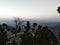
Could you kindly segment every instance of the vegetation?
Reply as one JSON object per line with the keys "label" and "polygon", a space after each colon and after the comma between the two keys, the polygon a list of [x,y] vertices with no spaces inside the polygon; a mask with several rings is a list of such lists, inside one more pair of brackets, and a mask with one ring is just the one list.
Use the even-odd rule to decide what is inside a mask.
{"label": "vegetation", "polygon": [[[51,29],[50,31],[47,26],[43,27],[39,25],[37,29],[32,33],[30,31],[30,27],[31,29],[30,24],[31,23],[27,22],[27,27],[26,25],[25,31],[23,35],[21,35],[22,40],[21,45],[56,45],[58,43],[57,38],[53,33],[52,31],[51,33]],[[34,34],[34,35],[33,36],[33,34]]]}
{"label": "vegetation", "polygon": [[[60,28],[58,33],[59,41],[59,45],[60,45]],[[59,6],[57,10],[58,12],[60,15],[60,8]]]}
{"label": "vegetation", "polygon": [[[49,29],[48,26],[44,26],[43,28],[41,25],[37,25],[37,23],[33,23],[33,26],[30,25],[30,22],[28,20],[26,26],[24,26],[25,30],[23,34],[19,34],[20,36],[19,38],[21,38],[22,40],[21,42],[19,42],[20,43],[20,45],[56,45],[58,43],[57,37],[54,35],[54,33]],[[8,40],[11,39],[11,38],[8,39],[6,34],[7,34],[7,31],[8,31],[8,26],[6,24],[4,24],[0,26],[0,45],[7,45],[6,43]],[[17,27],[16,30],[12,33],[16,35],[14,36],[14,40],[12,41],[12,43],[8,44],[9,45],[11,44],[11,45],[17,45],[15,38],[18,37],[17,33],[21,33],[21,31],[22,29],[21,29],[21,26],[17,27],[17,25],[16,26]],[[18,28],[18,30],[17,29]],[[31,31],[31,30],[33,30]],[[16,24],[17,24],[17,23]],[[36,28],[37,27],[37,28]],[[13,37],[12,38],[13,38]]]}
{"label": "vegetation", "polygon": [[20,25],[25,21],[21,21],[21,19],[17,17],[17,19],[15,16],[14,20],[15,26],[15,30],[17,30],[19,25]]}
{"label": "vegetation", "polygon": [[6,45],[7,39],[8,39],[6,33],[7,32],[3,29],[6,29],[2,27],[7,25],[3,24],[3,26],[0,25],[0,45]]}

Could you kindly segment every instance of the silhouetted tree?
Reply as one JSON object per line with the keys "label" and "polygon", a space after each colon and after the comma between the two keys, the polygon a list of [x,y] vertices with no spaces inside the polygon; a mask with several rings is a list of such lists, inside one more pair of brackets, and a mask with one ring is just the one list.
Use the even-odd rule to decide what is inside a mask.
{"label": "silhouetted tree", "polygon": [[56,45],[58,41],[57,42],[57,37],[53,34],[54,33],[50,31],[52,30],[49,30],[47,26],[41,28],[41,25],[40,27],[39,25],[40,28],[37,29],[35,33],[35,35],[34,39],[35,37],[34,41],[35,41],[34,45],[38,45],[36,44],[41,45]]}
{"label": "silhouetted tree", "polygon": [[15,29],[17,30],[20,24],[21,27],[21,24],[25,21],[22,21],[19,17],[15,17],[14,19],[15,25]]}
{"label": "silhouetted tree", "polygon": [[33,42],[33,45],[40,45],[40,39],[39,41],[40,35],[39,35],[41,31],[41,26],[39,25],[35,33],[33,34],[35,34]]}
{"label": "silhouetted tree", "polygon": [[58,12],[59,14],[60,12],[60,8],[59,6],[57,10]]}
{"label": "silhouetted tree", "polygon": [[26,26],[24,26],[25,30],[25,32],[28,32],[29,31],[31,27],[30,26],[30,22],[28,20]]}
{"label": "silhouetted tree", "polygon": [[58,40],[59,38],[58,42],[59,40],[59,45],[60,45],[60,28],[58,34]]}
{"label": "silhouetted tree", "polygon": [[36,28],[37,24],[38,23],[33,23],[32,33],[33,32],[34,32]]}
{"label": "silhouetted tree", "polygon": [[7,32],[4,30],[7,29],[7,25],[6,24],[2,24],[0,27],[0,45],[6,45],[7,39],[8,39],[7,36]]}
{"label": "silhouetted tree", "polygon": [[[59,45],[60,45],[60,28],[58,34],[59,41]],[[58,12],[60,15],[60,8],[59,6],[57,10]]]}
{"label": "silhouetted tree", "polygon": [[37,23],[33,23],[33,27],[37,26]]}
{"label": "silhouetted tree", "polygon": [[18,34],[21,30],[22,30],[20,26],[19,27],[17,31]]}
{"label": "silhouetted tree", "polygon": [[[48,29],[48,26],[42,27],[40,24],[38,27],[34,33],[33,33],[29,31],[31,27],[30,26],[30,22],[28,20],[27,23],[25,27],[25,31],[24,34],[21,35],[22,41],[21,40],[21,45],[56,45],[58,43],[57,38],[52,31]],[[35,26],[33,27],[38,26],[34,24]],[[34,29],[35,29],[36,28],[34,28]],[[34,34],[34,35],[33,36],[33,34]]]}
{"label": "silhouetted tree", "polygon": [[14,33],[16,37],[17,35],[15,34],[17,34],[19,30],[17,29],[19,28],[17,27],[22,28],[18,26],[21,26],[21,24],[25,21],[22,21],[19,17],[15,17],[14,19],[15,25],[15,29]]}
{"label": "silhouetted tree", "polygon": [[32,38],[33,40],[33,35],[32,35],[30,31],[29,33],[29,31],[31,27],[30,26],[30,22],[28,20],[27,23],[25,27],[25,31],[23,35],[21,35],[22,40],[21,45],[33,45],[33,41]]}
{"label": "silhouetted tree", "polygon": [[21,35],[22,40],[21,45],[33,45],[33,37],[31,33],[30,32],[26,32],[28,33],[23,33],[25,34]]}

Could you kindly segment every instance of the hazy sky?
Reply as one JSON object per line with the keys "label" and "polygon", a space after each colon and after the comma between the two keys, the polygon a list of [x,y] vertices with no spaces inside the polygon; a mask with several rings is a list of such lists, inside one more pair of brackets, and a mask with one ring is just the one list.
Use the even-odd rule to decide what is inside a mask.
{"label": "hazy sky", "polygon": [[11,18],[16,17],[14,16],[20,17],[24,19],[48,19],[55,18],[53,19],[60,18],[60,15],[59,17],[60,14],[59,15],[57,11],[56,11],[58,6],[60,6],[60,0],[0,0],[0,19],[3,18]]}

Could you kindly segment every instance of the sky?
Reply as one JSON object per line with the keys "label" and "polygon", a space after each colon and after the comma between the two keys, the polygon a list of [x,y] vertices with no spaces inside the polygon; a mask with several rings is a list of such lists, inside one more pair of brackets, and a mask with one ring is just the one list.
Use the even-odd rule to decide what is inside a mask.
{"label": "sky", "polygon": [[19,17],[23,19],[52,19],[50,20],[54,19],[58,19],[57,20],[60,18],[60,14],[56,11],[58,6],[60,6],[60,0],[0,0],[0,19],[12,19],[14,17]]}

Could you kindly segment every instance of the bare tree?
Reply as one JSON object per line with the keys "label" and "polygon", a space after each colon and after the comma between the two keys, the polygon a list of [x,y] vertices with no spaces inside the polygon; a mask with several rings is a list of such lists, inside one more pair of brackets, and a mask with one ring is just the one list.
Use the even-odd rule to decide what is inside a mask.
{"label": "bare tree", "polygon": [[20,24],[21,27],[21,24],[25,21],[21,20],[22,19],[18,17],[14,17],[14,20],[16,31]]}

